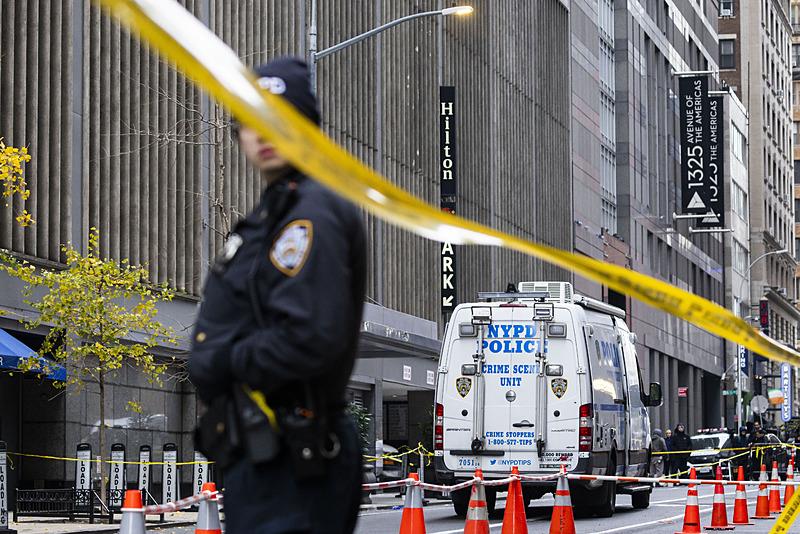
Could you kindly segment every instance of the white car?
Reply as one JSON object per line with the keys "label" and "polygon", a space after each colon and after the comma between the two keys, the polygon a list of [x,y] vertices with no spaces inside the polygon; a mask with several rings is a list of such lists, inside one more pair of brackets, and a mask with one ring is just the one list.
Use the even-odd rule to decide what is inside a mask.
{"label": "white car", "polygon": [[726,432],[718,432],[714,433],[701,433],[691,437],[692,447],[693,450],[687,462],[688,467],[694,466],[698,477],[702,478],[705,477],[714,478],[716,471],[716,465],[712,466],[705,465],[719,462],[720,459],[731,456],[731,452],[721,450],[730,448],[730,435]]}

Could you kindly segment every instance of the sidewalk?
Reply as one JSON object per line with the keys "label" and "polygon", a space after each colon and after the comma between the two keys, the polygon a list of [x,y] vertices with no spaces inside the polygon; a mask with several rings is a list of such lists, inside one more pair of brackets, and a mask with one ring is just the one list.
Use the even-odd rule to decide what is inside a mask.
{"label": "sidewalk", "polygon": [[[117,515],[115,524],[109,524],[107,520],[96,519],[94,525],[83,519],[72,521],[57,518],[46,518],[26,517],[20,518],[19,522],[10,522],[10,529],[17,530],[19,534],[62,534],[91,533],[115,533],[119,531],[121,515]],[[159,522],[157,516],[148,516],[147,526],[149,530],[164,527],[192,526],[196,524],[197,518],[197,512],[176,512],[165,514],[163,523]]]}

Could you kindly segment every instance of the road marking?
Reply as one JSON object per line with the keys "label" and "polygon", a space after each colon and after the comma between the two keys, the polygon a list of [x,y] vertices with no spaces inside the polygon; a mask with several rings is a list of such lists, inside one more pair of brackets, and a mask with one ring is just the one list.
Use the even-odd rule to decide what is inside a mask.
{"label": "road marking", "polygon": [[[663,524],[671,523],[678,519],[684,518],[684,513],[681,514],[648,522],[605,530],[591,533],[594,534],[608,534],[618,532],[622,532],[628,530],[639,529],[642,527],[650,525]],[[708,512],[712,510],[711,506],[704,509],[700,508],[700,513]]]}

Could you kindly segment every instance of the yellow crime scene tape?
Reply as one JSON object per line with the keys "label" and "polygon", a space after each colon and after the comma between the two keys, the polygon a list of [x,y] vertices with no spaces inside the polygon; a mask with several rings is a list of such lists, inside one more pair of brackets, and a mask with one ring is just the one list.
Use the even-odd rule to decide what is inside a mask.
{"label": "yellow crime scene tape", "polygon": [[[167,462],[161,461],[151,461],[147,462],[135,461],[118,461],[95,458],[83,459],[72,457],[64,457],[49,455],[43,455],[12,452],[8,451],[7,454],[11,456],[63,461],[76,462],[105,463],[110,464],[115,463],[129,465],[165,465]],[[170,464],[179,465],[213,464],[213,461],[207,460],[203,461],[169,462]]]}
{"label": "yellow crime scene tape", "polygon": [[95,0],[104,6],[127,27],[138,32],[145,40],[226,107],[242,123],[273,143],[279,153],[297,168],[380,218],[429,239],[442,242],[503,247],[537,257],[628,295],[773,360],[800,366],[800,353],[760,333],[722,306],[659,280],[622,267],[510,235],[440,210],[390,183],[339,146],[283,99],[259,88],[255,77],[230,48],[209,29],[173,0]]}
{"label": "yellow crime scene tape", "polygon": [[800,512],[800,491],[796,491],[770,530],[768,534],[780,534],[788,532]]}

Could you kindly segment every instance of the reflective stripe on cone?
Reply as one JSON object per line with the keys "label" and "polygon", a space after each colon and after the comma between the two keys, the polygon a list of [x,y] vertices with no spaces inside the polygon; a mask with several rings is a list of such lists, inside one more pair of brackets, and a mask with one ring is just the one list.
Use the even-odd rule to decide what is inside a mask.
{"label": "reflective stripe on cone", "polygon": [[[722,484],[715,484],[714,496],[712,510],[712,518],[711,525],[705,529],[707,530],[732,530],[736,527],[728,524],[724,488]],[[717,465],[716,474],[716,480],[721,481],[722,479],[722,469]]]}
{"label": "reflective stripe on cone", "polygon": [[[773,514],[778,514],[782,511],[780,491],[780,486],[775,485],[770,487],[768,500],[769,506],[769,512]],[[777,461],[773,461],[772,475],[771,481],[775,482],[780,481],[778,473]]]}
{"label": "reflective stripe on cone", "polygon": [[[410,485],[407,490],[400,526],[399,534],[426,534],[426,529],[424,519],[422,492],[421,488],[416,485]],[[419,482],[418,473],[410,473],[409,478]]]}
{"label": "reflective stripe on cone", "polygon": [[203,484],[201,491],[209,491],[214,493],[210,498],[200,502],[198,512],[198,518],[195,530],[195,534],[221,534],[222,530],[219,516],[219,512],[216,491],[216,486],[214,482],[208,482]]}
{"label": "reflective stripe on cone", "polygon": [[761,467],[759,479],[760,484],[756,507],[756,511],[753,517],[755,519],[772,519],[772,518],[769,512],[769,504],[766,481],[768,481],[766,471],[766,465],[762,463]]}
{"label": "reflective stripe on cone", "polygon": [[549,534],[575,534],[575,528],[573,510],[570,496],[569,487],[566,476],[566,467],[562,464],[560,475],[558,479],[555,495],[555,503],[552,512]]}
{"label": "reflective stripe on cone", "polygon": [[121,508],[122,516],[119,533],[122,534],[146,534],[144,510],[141,491],[137,490],[126,490],[124,500],[123,507]]}
{"label": "reflective stripe on cone", "polygon": [[[699,508],[697,486],[691,483],[688,488],[683,527],[681,532],[675,534],[697,534],[701,533]],[[690,470],[690,474],[689,478],[693,480],[696,479],[696,472],[694,466]]]}
{"label": "reflective stripe on cone", "polygon": [[[789,461],[787,468],[787,475],[786,479],[788,483],[789,482],[794,480],[794,452]],[[786,485],[784,492],[784,507],[788,504],[792,497],[794,493],[795,489],[793,485]]]}
{"label": "reflective stripe on cone", "polygon": [[[737,484],[733,518],[732,524],[737,525],[752,525],[755,524],[749,521],[746,492],[744,484]],[[741,464],[738,468],[737,481],[741,482],[744,481],[744,470]]]}
{"label": "reflective stripe on cone", "polygon": [[[522,494],[521,481],[518,479],[509,483],[503,522],[501,534],[528,534],[526,514],[525,509],[527,504]],[[519,476],[519,471],[517,466],[512,466],[511,476]]]}
{"label": "reflective stripe on cone", "polygon": [[486,505],[485,489],[483,485],[483,477],[482,470],[477,469],[474,476],[479,480],[474,481],[469,502],[466,521],[464,530],[464,534],[489,534],[489,529],[488,513]]}

